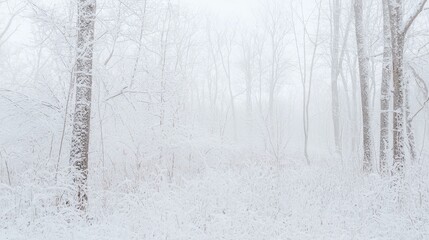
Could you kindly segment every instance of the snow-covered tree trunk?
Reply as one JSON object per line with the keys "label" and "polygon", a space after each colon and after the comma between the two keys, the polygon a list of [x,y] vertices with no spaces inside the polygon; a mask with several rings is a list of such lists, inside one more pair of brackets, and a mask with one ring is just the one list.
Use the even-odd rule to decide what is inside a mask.
{"label": "snow-covered tree trunk", "polygon": [[393,100],[394,109],[393,116],[393,138],[394,160],[394,166],[396,171],[401,172],[404,165],[405,159],[404,125],[404,82],[403,65],[404,43],[404,36],[401,30],[402,20],[402,4],[401,0],[394,0],[389,3],[390,18],[392,37],[392,73],[394,93]]}
{"label": "snow-covered tree trunk", "polygon": [[389,0],[389,7],[390,23],[392,42],[392,73],[394,93],[393,100],[393,106],[394,110],[393,117],[393,148],[394,168],[396,173],[402,174],[405,163],[405,135],[407,120],[405,117],[405,105],[407,83],[404,79],[404,53],[405,37],[408,30],[418,15],[422,10],[427,0],[421,0],[416,7],[403,23],[403,0]]}
{"label": "snow-covered tree trunk", "polygon": [[342,145],[340,129],[339,112],[339,105],[338,86],[337,82],[339,74],[339,52],[340,44],[339,46],[340,34],[340,17],[341,9],[339,0],[333,0],[332,13],[332,29],[331,52],[331,86],[332,108],[332,113],[334,130],[335,150],[336,154],[341,157],[342,153]]}
{"label": "snow-covered tree trunk", "polygon": [[359,66],[361,97],[362,118],[363,124],[363,145],[364,149],[363,162],[363,171],[367,173],[372,171],[373,165],[373,157],[372,146],[373,142],[371,128],[371,116],[369,106],[369,88],[368,84],[369,78],[369,59],[366,47],[364,30],[363,21],[363,7],[362,0],[355,0],[354,10],[355,12],[355,26],[357,46]]}
{"label": "snow-covered tree trunk", "polygon": [[88,167],[88,156],[90,127],[91,105],[93,54],[94,28],[96,5],[96,0],[79,0],[78,5],[78,16],[77,29],[78,33],[77,46],[77,52],[75,72],[76,86],[75,109],[73,127],[71,148],[70,159],[70,163],[73,168],[73,173],[74,183],[77,189],[77,207],[82,210],[85,210],[88,200],[86,191]]}
{"label": "snow-covered tree trunk", "polygon": [[389,133],[390,97],[390,88],[392,76],[391,67],[391,36],[389,16],[389,5],[388,0],[383,0],[382,4],[383,6],[383,27],[384,43],[383,56],[382,77],[380,103],[380,158],[379,162],[380,166],[380,173],[387,176],[389,169],[387,161],[389,154],[388,154],[390,147]]}

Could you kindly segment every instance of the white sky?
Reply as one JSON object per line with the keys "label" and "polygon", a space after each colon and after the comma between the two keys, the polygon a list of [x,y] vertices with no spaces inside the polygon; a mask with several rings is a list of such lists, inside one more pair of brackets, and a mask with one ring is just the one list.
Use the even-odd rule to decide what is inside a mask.
{"label": "white sky", "polygon": [[245,20],[252,17],[252,13],[258,5],[259,0],[180,0],[181,3],[191,6],[191,8],[196,8],[200,10],[204,11],[208,13],[212,13],[224,18],[233,18],[237,17],[238,19]]}

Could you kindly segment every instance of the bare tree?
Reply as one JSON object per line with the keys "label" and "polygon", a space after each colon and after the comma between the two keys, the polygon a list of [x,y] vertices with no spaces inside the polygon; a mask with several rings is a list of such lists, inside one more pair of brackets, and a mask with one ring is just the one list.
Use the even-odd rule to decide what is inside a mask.
{"label": "bare tree", "polygon": [[368,84],[369,78],[369,58],[366,46],[364,29],[363,20],[363,5],[362,0],[355,0],[354,6],[355,18],[355,26],[357,46],[359,66],[360,85],[361,99],[362,119],[363,123],[363,145],[364,149],[363,160],[363,171],[367,173],[371,172],[373,167],[373,150],[372,152],[373,139],[371,129],[371,116],[369,106],[369,88]]}
{"label": "bare tree", "polygon": [[[253,103],[254,91],[253,93],[255,78],[255,73],[257,73],[257,48],[258,50],[257,41],[257,35],[249,32],[246,32],[241,35],[241,69],[243,73],[244,77],[246,97],[246,118],[247,135],[251,140],[254,135],[254,131],[252,131],[254,123],[253,118]],[[251,147],[251,141],[249,141]]]}
{"label": "bare tree", "polygon": [[393,98],[393,148],[394,168],[397,173],[401,174],[405,163],[405,125],[407,120],[405,117],[405,99],[408,97],[406,91],[407,87],[407,83],[404,78],[404,53],[405,37],[409,29],[416,18],[422,10],[427,1],[428,0],[420,0],[417,6],[405,20],[403,18],[403,0],[390,0],[389,5],[390,25],[392,41],[392,73],[394,93]]}
{"label": "bare tree", "polygon": [[[10,16],[5,23],[2,30],[0,27],[0,47],[11,37],[16,30],[17,29],[15,29],[11,31],[11,28],[15,19],[24,8],[25,6],[13,11]],[[4,7],[5,6],[1,6],[3,2],[0,2],[0,7]]]}
{"label": "bare tree", "polygon": [[70,164],[74,170],[73,174],[74,182],[77,188],[77,207],[81,210],[85,210],[88,201],[87,192],[88,156],[90,128],[91,106],[92,83],[93,75],[93,55],[94,33],[94,27],[96,12],[96,0],[79,0],[78,5],[78,11],[77,28],[78,34],[77,45],[76,68],[75,72],[76,86],[75,109],[74,117],[72,138],[70,158]]}
{"label": "bare tree", "polygon": [[341,157],[342,153],[342,146],[340,130],[339,113],[340,110],[339,105],[338,86],[337,82],[340,70],[339,51],[340,46],[339,42],[340,38],[340,22],[341,8],[339,0],[333,0],[332,7],[332,24],[331,28],[332,33],[331,46],[331,85],[332,107],[332,113],[334,130],[335,150],[336,154]]}
{"label": "bare tree", "polygon": [[[351,149],[353,154],[355,146],[356,133],[354,134],[356,127],[356,121],[354,121],[356,114],[356,90],[356,69],[355,64],[350,63],[350,53],[348,50],[348,45],[349,37],[351,30],[351,26],[353,22],[353,18],[349,16],[347,22],[343,31],[341,51],[339,53],[337,61],[333,61],[331,56],[331,64],[337,64],[335,71],[335,66],[331,66],[331,74],[334,74],[336,71],[337,76],[336,83],[331,82],[331,84],[338,84],[338,78],[340,78],[345,92],[345,103],[346,101],[348,120],[353,124],[348,124],[344,126],[351,126],[350,130],[353,137],[351,139]],[[336,155],[342,157],[343,153],[343,140],[342,138],[344,129],[340,124],[338,128],[340,136],[339,136],[338,140],[342,140],[339,143],[341,150],[339,153],[337,150]],[[343,67],[345,64],[348,68],[350,74],[350,78],[351,86],[349,87],[347,72],[343,69],[348,69]],[[353,11],[353,5],[352,3],[348,15],[352,17]],[[334,25],[331,20],[331,30]],[[349,96],[348,92],[352,92],[352,96]],[[335,75],[331,75],[331,81],[333,76],[335,80]],[[331,55],[332,53],[332,49],[333,45],[331,48]],[[332,99],[336,98],[333,95]],[[337,116],[340,116],[339,112]],[[332,108],[334,109],[334,104]],[[331,90],[332,92],[332,85]],[[337,88],[338,86],[334,87]],[[339,109],[339,102],[338,107]]]}
{"label": "bare tree", "polygon": [[286,22],[284,15],[286,15],[282,11],[282,7],[279,1],[273,1],[271,2],[267,1],[266,11],[267,15],[265,19],[265,28],[267,32],[268,37],[267,41],[271,52],[270,53],[269,68],[270,66],[269,74],[271,75],[269,76],[268,117],[269,121],[273,124],[274,118],[274,113],[275,97],[277,89],[280,83],[280,79],[283,71],[284,71],[285,38],[286,37],[287,29],[285,24]]}
{"label": "bare tree", "polygon": [[416,159],[417,152],[416,154],[415,144],[415,140],[414,133],[412,125],[411,113],[409,99],[409,80],[407,79],[406,87],[405,92],[405,98],[404,102],[405,106],[405,110],[406,128],[407,143],[407,147],[408,147],[411,159],[412,162]]}
{"label": "bare tree", "polygon": [[256,53],[255,49],[256,43],[255,45],[256,40],[255,35],[250,34],[246,33],[241,35],[241,51],[242,61],[241,66],[244,76],[245,83],[246,89],[246,111],[248,120],[251,120],[253,108],[252,100],[252,96],[253,80],[255,64]]}
{"label": "bare tree", "polygon": [[[412,125],[413,121],[418,114],[422,112],[422,110],[426,109],[427,105],[429,101],[429,92],[427,84],[423,78],[419,75],[417,71],[413,66],[409,65],[408,65],[415,80],[417,85],[419,88],[424,98],[423,102],[420,103],[420,107],[414,114],[410,116],[410,112],[409,103],[407,100],[407,129],[409,136],[409,142],[408,142],[413,159],[414,161],[417,156],[417,155],[414,143],[414,137],[412,129]],[[421,147],[420,156],[422,152],[421,152],[424,148],[425,143],[425,139],[423,137],[423,143]],[[426,133],[426,120],[425,122],[424,129],[424,133]]]}
{"label": "bare tree", "polygon": [[[304,15],[302,1],[300,7],[301,13],[298,18],[301,24],[302,29],[302,47],[299,46],[299,40],[296,28],[293,13],[292,16],[292,25],[298,59],[298,63],[300,76],[302,87],[303,92],[302,93],[303,112],[302,113],[303,120],[304,142],[304,155],[308,164],[310,164],[308,153],[309,127],[309,108],[311,96],[311,90],[315,63],[317,50],[319,43],[320,20],[321,14],[321,2],[316,3],[318,9],[317,14],[317,23],[316,32],[313,40],[309,34],[308,29],[306,18]],[[311,42],[313,48],[310,56],[307,56],[307,41]],[[294,13],[294,8],[291,4],[291,12]],[[308,57],[310,57],[310,62],[308,62]]]}
{"label": "bare tree", "polygon": [[383,0],[382,4],[383,10],[383,38],[384,42],[383,55],[382,78],[380,98],[380,158],[379,162],[380,166],[380,173],[383,175],[387,175],[388,171],[388,165],[387,161],[388,155],[388,150],[390,149],[389,132],[389,122],[390,116],[389,112],[390,108],[391,91],[390,89],[392,76],[391,69],[391,36],[388,4],[389,0]]}
{"label": "bare tree", "polygon": [[216,45],[213,38],[212,33],[212,25],[208,17],[206,21],[207,42],[208,46],[207,47],[207,58],[208,64],[207,75],[207,89],[209,100],[210,106],[209,110],[211,111],[212,121],[216,121],[218,117],[218,107],[217,107],[219,100],[218,101],[219,95],[219,77],[220,73],[217,53],[216,49]]}
{"label": "bare tree", "polygon": [[[280,119],[284,109],[279,109],[277,99],[280,87],[284,78],[284,74],[286,67],[286,56],[287,48],[286,35],[288,31],[288,23],[285,12],[284,1],[264,1],[262,20],[264,24],[264,37],[259,38],[261,41],[257,43],[258,54],[259,85],[259,90],[262,86],[262,79],[266,79],[268,90],[268,104],[266,113],[262,113],[265,120],[265,128],[266,133],[265,146],[275,158],[278,163],[281,158],[282,152],[286,148],[287,142],[284,133],[285,119]],[[260,90],[259,99],[261,101],[264,97]],[[266,64],[262,64],[265,60]],[[264,108],[260,107],[261,111]]]}
{"label": "bare tree", "polygon": [[227,80],[228,91],[230,100],[230,106],[232,115],[233,127],[234,138],[237,139],[237,121],[235,101],[236,96],[235,95],[233,89],[232,68],[231,64],[232,60],[232,54],[234,46],[235,36],[236,33],[234,29],[232,32],[226,30],[221,33],[217,33],[217,37],[218,51],[220,55],[221,64],[225,75]]}

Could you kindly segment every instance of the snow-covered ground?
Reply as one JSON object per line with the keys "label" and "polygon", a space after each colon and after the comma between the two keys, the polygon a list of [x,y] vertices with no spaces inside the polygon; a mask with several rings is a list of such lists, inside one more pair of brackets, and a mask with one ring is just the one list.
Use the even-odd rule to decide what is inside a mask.
{"label": "snow-covered ground", "polygon": [[159,174],[150,175],[139,181],[125,179],[115,186],[105,182],[103,188],[92,186],[90,192],[90,204],[87,217],[83,218],[73,208],[57,203],[68,186],[58,183],[55,188],[50,185],[49,172],[27,172],[22,174],[20,186],[10,187],[4,184],[0,186],[0,239],[132,239],[194,239],[198,240],[211,239],[215,240],[222,239],[240,240],[253,239],[371,239],[429,239],[429,177],[427,171],[411,168],[403,182],[401,189],[395,188],[392,180],[381,178],[377,175],[363,176],[346,169],[322,166],[302,167],[295,169],[257,164],[247,166],[207,168],[195,174],[175,178],[171,181]]}

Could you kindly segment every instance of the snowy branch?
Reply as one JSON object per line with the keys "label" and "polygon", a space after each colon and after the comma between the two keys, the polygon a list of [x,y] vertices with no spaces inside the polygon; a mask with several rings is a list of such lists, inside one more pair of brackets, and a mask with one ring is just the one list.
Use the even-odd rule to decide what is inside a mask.
{"label": "snowy branch", "polygon": [[408,122],[412,122],[417,115],[424,109],[426,105],[429,101],[429,96],[425,101],[421,107],[408,121]]}
{"label": "snowy branch", "polygon": [[14,19],[18,14],[18,12],[17,12],[11,16],[8,21],[5,27],[1,33],[0,34],[0,39],[2,39],[5,35],[9,29]]}
{"label": "snowy branch", "polygon": [[402,33],[405,34],[406,34],[409,28],[420,13],[423,9],[427,1],[428,0],[421,0],[417,6],[408,17],[405,18],[404,25],[402,29]]}

